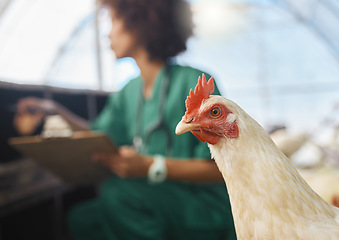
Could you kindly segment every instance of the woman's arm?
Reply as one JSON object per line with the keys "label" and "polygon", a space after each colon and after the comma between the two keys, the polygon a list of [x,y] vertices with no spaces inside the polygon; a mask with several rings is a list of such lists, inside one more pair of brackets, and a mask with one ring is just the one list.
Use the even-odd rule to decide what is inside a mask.
{"label": "woman's arm", "polygon": [[20,118],[26,115],[37,116],[35,121],[39,121],[34,124],[38,125],[46,115],[55,114],[61,115],[65,120],[69,123],[73,130],[89,130],[89,125],[88,121],[78,116],[60,104],[52,100],[44,99],[33,97],[28,97],[19,100],[17,104],[18,111],[15,117],[15,124],[17,128],[19,128],[18,124],[20,123]]}
{"label": "woman's arm", "polygon": [[211,160],[212,161],[205,161],[197,159],[193,159],[186,161],[180,161],[173,159],[166,159],[167,174],[167,178],[172,179],[185,181],[196,182],[211,182],[222,181],[223,179],[222,175],[219,170],[215,162]]}
{"label": "woman's arm", "polygon": [[[148,175],[149,168],[155,159],[151,156],[147,156],[139,155],[132,147],[121,147],[118,154],[95,153],[92,157],[94,161],[98,162],[109,168],[114,173],[122,177],[144,177]],[[214,161],[208,161],[193,159],[183,161],[175,159],[166,158],[165,163],[167,170],[167,179],[192,182],[218,182],[223,180],[222,176],[217,166]]]}
{"label": "woman's arm", "polygon": [[71,126],[73,130],[78,131],[85,130],[89,130],[89,121],[75,114],[63,106],[58,103],[54,102],[54,109],[55,113],[62,116]]}

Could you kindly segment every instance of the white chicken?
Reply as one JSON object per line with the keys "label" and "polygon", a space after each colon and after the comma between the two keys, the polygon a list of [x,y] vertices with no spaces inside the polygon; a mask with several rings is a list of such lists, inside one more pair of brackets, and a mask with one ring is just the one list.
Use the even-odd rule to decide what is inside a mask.
{"label": "white chicken", "polygon": [[190,131],[203,142],[207,141],[212,155],[216,162],[225,180],[230,198],[237,236],[239,240],[261,239],[266,240],[280,239],[329,240],[339,240],[339,209],[329,204],[316,194],[299,174],[289,159],[276,146],[263,128],[237,105],[233,102],[221,96],[213,96],[214,87],[213,78],[207,82],[204,75],[201,83],[200,76],[194,93],[192,89],[186,101],[186,112],[176,129],[176,133],[180,134]]}

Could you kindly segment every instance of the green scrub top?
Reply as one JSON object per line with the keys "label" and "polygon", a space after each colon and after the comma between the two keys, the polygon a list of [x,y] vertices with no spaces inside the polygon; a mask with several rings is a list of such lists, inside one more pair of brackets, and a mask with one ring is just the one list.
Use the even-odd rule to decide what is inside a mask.
{"label": "green scrub top", "polygon": [[[118,145],[133,145],[133,139],[136,134],[137,129],[137,124],[141,124],[141,137],[145,140],[145,132],[153,125],[158,122],[160,117],[158,113],[164,79],[166,71],[164,67],[159,73],[154,84],[152,95],[149,99],[144,99],[142,92],[143,86],[143,81],[141,77],[136,78],[132,80],[119,92],[111,95],[106,106],[92,125],[92,129],[104,132]],[[170,65],[169,69],[170,83],[165,105],[164,120],[165,125],[169,128],[173,144],[172,148],[171,157],[182,159],[189,158],[210,159],[210,152],[206,143],[202,143],[195,137],[190,132],[179,136],[175,134],[175,127],[181,119],[185,112],[185,101],[189,93],[190,89],[194,89],[197,83],[198,77],[203,75],[201,71],[193,68],[176,65]],[[167,137],[165,132],[161,130],[157,130],[150,135],[149,141],[145,143],[140,154],[150,155],[159,154],[166,155],[167,145]],[[142,109],[138,111],[140,101],[144,101]],[[216,86],[214,94],[220,94]],[[210,75],[206,74],[206,78],[209,79]],[[136,115],[140,112],[140,116]]]}

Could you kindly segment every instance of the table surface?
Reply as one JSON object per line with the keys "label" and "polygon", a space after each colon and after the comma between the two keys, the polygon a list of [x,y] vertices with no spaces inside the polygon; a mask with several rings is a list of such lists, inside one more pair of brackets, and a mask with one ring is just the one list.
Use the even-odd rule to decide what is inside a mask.
{"label": "table surface", "polygon": [[59,179],[50,173],[40,167],[30,159],[22,159],[0,165],[0,217],[4,216],[24,208],[33,204],[37,204],[47,199],[63,193],[71,189],[70,185],[64,183]]}

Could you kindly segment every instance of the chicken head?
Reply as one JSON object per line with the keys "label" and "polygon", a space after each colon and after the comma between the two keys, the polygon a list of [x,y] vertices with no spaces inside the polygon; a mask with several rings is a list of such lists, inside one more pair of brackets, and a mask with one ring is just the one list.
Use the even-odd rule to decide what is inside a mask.
{"label": "chicken head", "polygon": [[214,83],[211,77],[207,83],[205,75],[203,73],[202,78],[202,81],[200,75],[194,91],[191,89],[190,93],[185,102],[186,106],[186,112],[182,119],[178,124],[176,128],[176,134],[182,134],[186,132],[191,131],[197,138],[203,142],[207,141],[210,144],[214,145],[219,141],[220,137],[237,138],[239,134],[238,126],[236,121],[236,117],[228,107],[216,100],[219,96],[210,95],[214,92]]}

